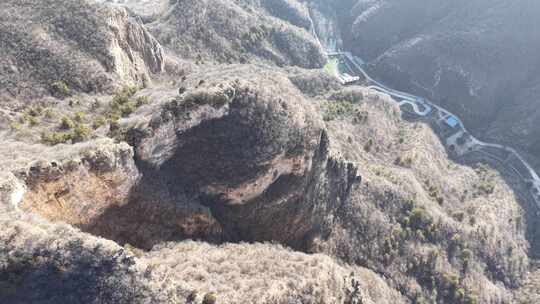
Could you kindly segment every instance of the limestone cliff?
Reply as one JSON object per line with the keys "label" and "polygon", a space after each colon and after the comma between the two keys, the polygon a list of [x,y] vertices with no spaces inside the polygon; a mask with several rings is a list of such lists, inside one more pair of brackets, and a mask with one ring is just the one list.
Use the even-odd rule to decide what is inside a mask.
{"label": "limestone cliff", "polygon": [[160,73],[164,71],[164,53],[160,44],[153,38],[139,21],[129,17],[125,9],[101,7],[85,0],[69,1],[37,1],[33,0],[15,1],[8,0],[0,2],[0,40],[3,44],[0,48],[0,96],[5,99],[14,98],[34,98],[51,94],[61,97],[77,92],[96,92],[109,91],[122,85],[131,84],[140,85],[150,80],[150,73]]}

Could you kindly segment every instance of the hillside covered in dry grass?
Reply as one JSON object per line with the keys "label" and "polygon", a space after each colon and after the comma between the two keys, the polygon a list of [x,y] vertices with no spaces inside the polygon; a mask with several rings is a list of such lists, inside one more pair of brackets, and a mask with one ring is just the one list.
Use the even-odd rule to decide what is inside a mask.
{"label": "hillside covered in dry grass", "polygon": [[[526,209],[503,175],[485,164],[466,166],[450,160],[442,144],[427,124],[404,118],[402,110],[387,96],[361,86],[344,87],[318,67],[326,60],[310,31],[307,9],[302,2],[290,0],[232,1],[155,1],[147,0],[70,2],[26,0],[0,3],[0,32],[8,36],[0,46],[0,69],[12,70],[0,88],[0,140],[0,297],[10,303],[413,303],[530,303],[537,298],[538,271],[532,265]],[[106,87],[86,87],[77,83],[92,82],[95,75],[106,77]],[[28,58],[16,56],[23,45]],[[40,27],[40,35],[23,30]],[[56,56],[41,56],[44,49]],[[59,74],[49,69],[67,70]]]}

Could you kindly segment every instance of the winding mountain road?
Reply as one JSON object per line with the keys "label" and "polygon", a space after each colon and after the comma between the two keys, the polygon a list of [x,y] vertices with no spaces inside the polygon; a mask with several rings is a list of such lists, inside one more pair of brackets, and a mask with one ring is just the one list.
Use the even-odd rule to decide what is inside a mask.
{"label": "winding mountain road", "polygon": [[528,162],[513,148],[497,144],[484,142],[472,136],[458,116],[426,99],[418,96],[390,88],[372,78],[365,70],[362,65],[363,61],[348,52],[336,51],[338,52],[326,52],[318,36],[312,19],[309,17],[312,27],[312,33],[320,46],[327,56],[338,57],[344,61],[354,75],[363,77],[367,83],[368,88],[388,95],[398,102],[399,106],[410,105],[416,115],[423,117],[434,116],[439,120],[444,120],[452,117],[456,124],[454,127],[455,131],[451,135],[446,138],[446,144],[448,149],[456,151],[455,148],[458,143],[457,139],[466,134],[467,142],[460,144],[468,149],[462,149],[463,153],[457,156],[462,156],[473,151],[481,151],[485,154],[490,154],[486,151],[482,151],[483,148],[488,148],[497,149],[509,154],[508,159],[513,156],[526,171],[526,176],[519,170],[506,162],[502,163],[508,166],[522,178],[525,183],[529,186],[529,190],[539,210],[540,210],[540,178],[536,172]]}

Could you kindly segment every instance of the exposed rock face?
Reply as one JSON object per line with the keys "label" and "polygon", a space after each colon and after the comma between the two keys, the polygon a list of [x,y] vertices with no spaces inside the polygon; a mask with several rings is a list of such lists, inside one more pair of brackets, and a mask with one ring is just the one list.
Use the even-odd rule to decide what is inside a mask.
{"label": "exposed rock face", "polygon": [[[240,240],[279,240],[305,249],[310,239],[320,234],[319,223],[339,208],[358,179],[355,166],[333,156],[320,116],[290,82],[285,74],[248,66],[230,68],[253,77],[231,81],[223,71],[203,71],[202,75],[210,75],[216,83],[200,84],[198,74],[186,80],[187,92],[168,104],[145,125],[129,130],[137,152],[136,162],[144,175],[139,179],[130,147],[108,141],[83,147],[64,161],[37,163],[18,173],[19,181],[12,176],[1,189],[4,203],[13,205],[15,199],[20,210],[6,207],[6,233],[3,237],[2,267],[8,274],[2,286],[13,303],[28,301],[43,303],[49,298],[59,303],[72,298],[94,301],[129,302],[147,301],[183,303],[192,289],[217,292],[227,304],[246,298],[246,291],[221,286],[216,290],[212,282],[244,280],[229,270],[227,279],[213,276],[203,285],[197,272],[214,271],[217,262],[205,263],[194,268],[181,267],[187,274],[163,262],[165,257],[172,263],[181,255],[194,258],[206,251],[209,261],[218,261],[224,252],[249,252],[228,263],[240,268],[246,263],[265,263],[266,257],[275,263],[264,266],[279,274],[283,265],[274,258],[280,256],[287,260],[302,260],[308,272],[317,269],[315,280],[290,281],[286,289],[278,287],[286,278],[280,274],[270,289],[251,284],[263,303],[288,303],[294,299],[313,299],[319,302],[363,301],[367,303],[401,303],[403,299],[374,274],[362,268],[328,264],[328,258],[293,254],[274,246],[231,245],[225,248],[198,244],[171,245],[156,247],[147,255],[134,249],[125,250],[112,242],[94,238],[72,229],[35,218],[32,213],[54,222],[67,222],[88,232],[146,248],[167,240],[194,238]],[[240,135],[254,141],[239,150]],[[209,153],[198,157],[193,156],[186,143],[196,146],[198,153]],[[58,256],[49,256],[49,243],[58,243],[54,251]],[[58,272],[65,277],[49,282],[41,276],[56,278]],[[52,296],[47,292],[52,288],[63,291]],[[21,183],[25,184],[26,193],[20,196]],[[218,140],[229,136],[237,141]],[[293,261],[286,267],[299,268]],[[235,160],[247,154],[242,163]],[[208,172],[207,176],[198,174],[199,170]],[[169,133],[172,138],[159,137]],[[127,288],[111,289],[113,285]],[[60,236],[63,242],[53,241]],[[31,284],[33,278],[39,285]]]}
{"label": "exposed rock face", "polygon": [[538,27],[539,2],[527,0],[494,2],[487,0],[463,1],[403,1],[399,0],[385,1],[338,1],[332,1],[326,17],[337,18],[342,46],[354,52],[371,64],[371,71],[382,80],[393,87],[428,97],[459,115],[470,128],[481,137],[521,148],[539,168],[539,133],[537,126],[539,122],[538,103],[538,84],[540,77],[537,51],[540,46],[540,39],[536,32],[524,29]]}
{"label": "exposed rock face", "polygon": [[[204,75],[213,81],[192,87],[200,80],[196,76],[187,80],[188,90],[168,105],[150,121],[148,127],[130,131],[135,134],[142,134],[135,141],[137,159],[151,176],[158,176],[170,193],[185,190],[185,195],[198,197],[202,204],[208,206],[223,227],[226,238],[256,240],[280,240],[292,245],[300,245],[309,232],[314,229],[315,217],[321,217],[326,209],[346,195],[349,188],[356,178],[356,168],[332,158],[327,149],[327,139],[322,129],[322,120],[315,110],[292,85],[285,75],[254,67],[229,68],[235,75],[243,74],[250,75],[251,79],[230,80],[229,76],[233,73],[205,71]],[[257,212],[261,207],[266,210],[264,215]],[[275,222],[276,217],[286,222]],[[265,74],[264,78],[256,75]]]}
{"label": "exposed rock face", "polygon": [[[51,93],[60,95],[75,91],[92,92],[106,91],[123,84],[140,84],[150,80],[149,73],[161,73],[164,69],[163,51],[160,45],[139,22],[130,18],[124,8],[109,8],[92,4],[85,0],[67,1],[48,0],[44,1],[27,0],[21,1],[7,0],[0,3],[0,40],[3,44],[0,48],[0,96],[9,97],[37,97]],[[61,82],[65,83],[70,92],[59,92],[55,85]]]}
{"label": "exposed rock face", "polygon": [[[233,1],[227,0],[209,1],[181,0],[175,2],[170,11],[148,26],[154,35],[165,45],[171,48],[183,57],[196,60],[200,63],[206,61],[215,61],[223,63],[240,62],[258,62],[262,60],[280,65],[295,65],[308,68],[321,67],[324,61],[324,56],[320,47],[315,40],[309,33],[309,22],[303,6],[295,1]],[[285,10],[290,12],[285,15],[280,14]],[[283,18],[293,23],[291,24],[279,18]]]}
{"label": "exposed rock face", "polygon": [[97,150],[89,150],[82,155],[80,159],[74,158],[60,164],[56,161],[48,162],[39,162],[31,165],[28,169],[18,174],[25,182],[27,186],[27,191],[18,206],[22,211],[38,214],[47,219],[54,222],[62,221],[80,227],[86,227],[96,218],[109,208],[126,204],[130,191],[139,179],[139,173],[133,161],[133,153],[131,148],[125,144],[115,145],[109,143],[100,145]]}
{"label": "exposed rock face", "polygon": [[[215,292],[219,303],[410,303],[429,302],[445,304],[514,303],[519,299],[535,299],[536,273],[526,282],[530,241],[524,231],[531,225],[515,189],[488,166],[465,167],[449,161],[441,143],[425,124],[405,122],[397,105],[380,94],[362,87],[343,88],[323,71],[249,64],[203,65],[200,61],[255,60],[263,58],[272,63],[317,66],[322,57],[312,38],[304,39],[310,24],[303,6],[294,0],[192,1],[178,0],[159,4],[144,17],[149,27],[180,55],[198,57],[190,48],[201,51],[197,71],[168,75],[134,94],[130,87],[106,98],[106,106],[83,93],[83,106],[64,101],[73,111],[62,112],[80,128],[91,124],[81,111],[93,111],[92,116],[116,114],[123,117],[98,128],[89,141],[72,145],[47,146],[2,137],[0,147],[0,299],[12,303],[201,303],[205,293]],[[164,59],[160,47],[138,22],[132,23],[125,10],[81,2],[46,1],[2,2],[0,16],[35,25],[42,24],[60,45],[58,58],[68,60],[77,57],[85,72],[70,64],[65,73],[76,83],[81,74],[90,83],[96,69],[113,86],[123,81],[136,83],[138,72],[161,73]],[[50,131],[69,132],[34,105],[24,110],[30,122],[19,129],[21,133],[28,127],[37,133],[38,118],[50,122]],[[34,61],[24,61],[27,74],[36,69],[37,85],[45,78],[42,65],[30,68]],[[131,0],[116,4],[136,8],[149,7],[149,1]],[[1,123],[12,122],[11,112],[0,108]],[[14,49],[11,44],[0,48],[12,61]],[[5,32],[28,38],[23,30]],[[280,34],[299,33],[298,40]],[[513,291],[524,284],[520,298]],[[34,54],[31,48],[32,59],[47,60]],[[49,67],[59,68],[53,58]],[[21,71],[19,62],[11,71]],[[34,40],[20,40],[39,46]]]}

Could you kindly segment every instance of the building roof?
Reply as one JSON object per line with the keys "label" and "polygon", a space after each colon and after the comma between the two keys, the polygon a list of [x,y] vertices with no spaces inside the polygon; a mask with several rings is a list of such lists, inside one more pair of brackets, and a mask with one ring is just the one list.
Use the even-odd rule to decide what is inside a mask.
{"label": "building roof", "polygon": [[446,124],[453,128],[457,126],[459,124],[457,119],[454,116],[450,115],[446,120]]}

